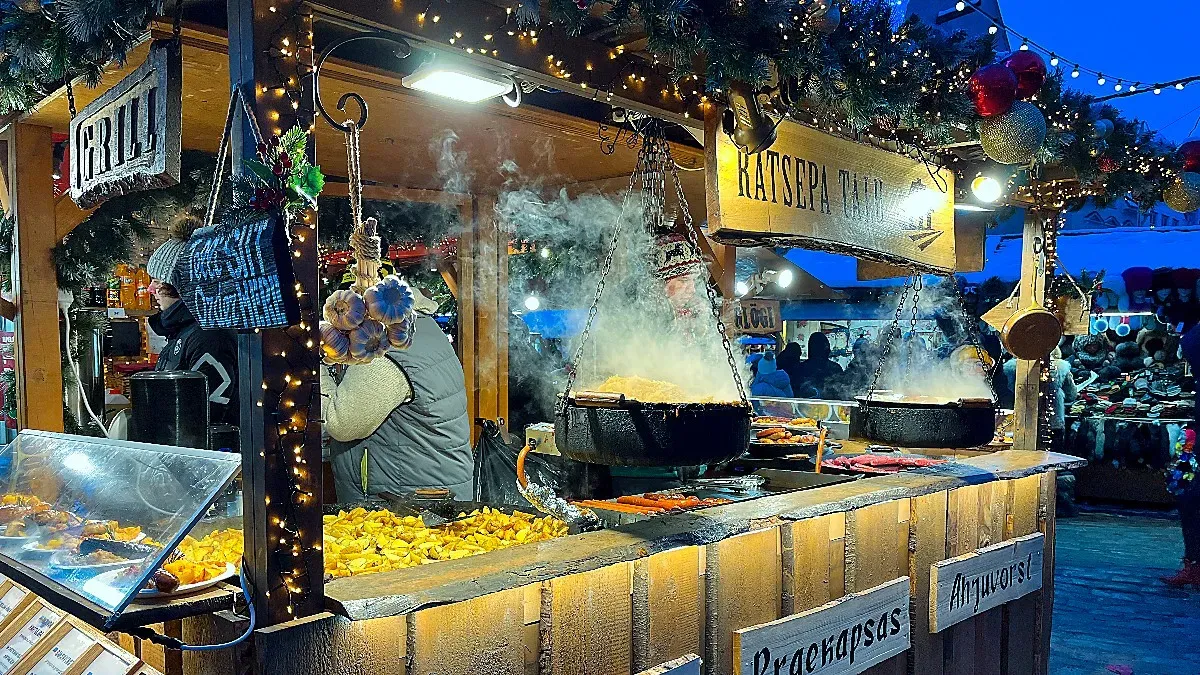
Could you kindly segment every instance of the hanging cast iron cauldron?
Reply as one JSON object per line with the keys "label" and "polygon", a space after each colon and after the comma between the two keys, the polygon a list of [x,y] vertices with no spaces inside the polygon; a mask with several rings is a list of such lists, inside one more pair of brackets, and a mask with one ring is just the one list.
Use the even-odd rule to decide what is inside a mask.
{"label": "hanging cast iron cauldron", "polygon": [[623,395],[588,392],[578,392],[568,395],[556,418],[555,443],[560,453],[573,460],[604,465],[643,466],[691,466],[729,461],[743,454],[748,446],[751,424],[751,407],[742,403],[647,403],[626,399]]}

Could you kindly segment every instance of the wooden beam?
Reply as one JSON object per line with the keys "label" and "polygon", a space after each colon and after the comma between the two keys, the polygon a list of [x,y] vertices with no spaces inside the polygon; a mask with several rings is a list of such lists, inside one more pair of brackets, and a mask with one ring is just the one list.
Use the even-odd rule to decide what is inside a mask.
{"label": "wooden beam", "polygon": [[[244,569],[249,579],[260,628],[321,612],[324,606],[321,497],[322,493],[320,402],[319,308],[318,239],[315,213],[310,211],[291,223],[294,270],[301,310],[301,325],[239,334],[239,370],[246,562]],[[230,83],[249,97],[263,134],[269,136],[298,124],[307,129],[314,121],[311,87],[287,97],[274,93],[284,72],[311,67],[311,53],[299,0],[230,0],[227,4]],[[244,171],[243,159],[256,157],[256,144],[249,119],[239,110],[233,123],[232,152],[235,175]],[[276,56],[281,35],[297,42],[293,49],[306,56],[287,61]],[[312,141],[307,148],[310,159],[316,156]],[[296,79],[307,83],[302,71]]]}
{"label": "wooden beam", "polygon": [[[1038,446],[1042,386],[1040,361],[1017,360],[1015,390],[1015,403],[1014,450],[1037,450]],[[1046,267],[1044,257],[1044,224],[1048,213],[1032,209],[1026,209],[1022,242],[1021,279],[1019,285],[1019,296],[1023,304],[1034,303],[1042,306],[1045,299]]]}
{"label": "wooden beam", "polygon": [[59,242],[55,235],[55,209],[52,178],[53,148],[52,131],[49,127],[19,124],[12,128],[9,165],[14,176],[12,195],[16,216],[16,230],[13,269],[13,286],[17,309],[15,343],[17,374],[18,424],[20,428],[63,432],[63,393],[57,281],[51,250]]}
{"label": "wooden beam", "polygon": [[[445,53],[447,57],[476,64],[491,71],[510,73],[522,79],[579,96],[645,112],[656,117],[688,126],[701,126],[700,108],[690,108],[672,95],[661,93],[672,90],[672,82],[633,53],[618,54],[616,50],[586,38],[574,37],[553,28],[529,36],[524,30],[514,30],[514,22],[504,6],[481,0],[459,0],[430,9],[423,3],[378,2],[374,0],[342,0],[338,2],[313,2],[308,5],[320,15],[334,22],[401,35],[425,50]],[[637,64],[637,78],[629,78],[631,64]],[[563,71],[572,73],[572,78],[559,77]],[[455,35],[469,28],[471,34]]]}
{"label": "wooden beam", "polygon": [[86,209],[81,208],[68,196],[64,194],[57,198],[55,209],[55,236],[59,242],[68,235],[76,227],[83,222],[95,211],[98,206]]}
{"label": "wooden beam", "polygon": [[[438,204],[450,207],[459,207],[472,201],[470,195],[445,191],[382,185],[363,185],[362,192],[363,199],[370,200]],[[336,197],[347,197],[349,192],[348,183],[334,182],[326,184],[321,196]]]}
{"label": "wooden beam", "polygon": [[438,257],[435,262],[438,271],[453,297],[457,300],[459,296],[458,274],[455,266],[451,259]]}

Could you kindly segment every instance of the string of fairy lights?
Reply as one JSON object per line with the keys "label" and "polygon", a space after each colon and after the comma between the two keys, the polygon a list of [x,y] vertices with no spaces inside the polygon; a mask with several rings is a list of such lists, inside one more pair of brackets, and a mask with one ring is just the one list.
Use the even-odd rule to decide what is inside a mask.
{"label": "string of fairy lights", "polygon": [[1077,62],[1060,56],[1056,51],[1036,42],[1027,36],[1006,25],[1000,17],[992,15],[975,2],[958,1],[954,8],[960,12],[976,12],[987,18],[991,23],[989,33],[995,36],[1001,29],[1021,40],[1019,50],[1037,50],[1046,56],[1050,67],[1059,67],[1061,63],[1073,64],[1069,73],[1070,78],[1076,79],[1085,74],[1095,77],[1097,86],[1105,86],[1112,79],[1114,92],[1147,92],[1157,95],[1164,91],[1185,89],[1186,85],[1200,80],[1200,74],[1179,78],[1168,78],[1157,80],[1136,79],[1107,76],[1100,70],[1086,67]]}
{"label": "string of fairy lights", "polygon": [[[315,610],[312,578],[323,578],[321,522],[319,508],[320,496],[314,482],[321,475],[319,466],[313,467],[306,454],[319,445],[320,406],[319,389],[318,309],[316,289],[307,290],[298,273],[294,291],[301,310],[299,324],[262,333],[263,379],[257,406],[263,409],[267,431],[259,457],[263,460],[268,482],[284,480],[287,498],[278,503],[272,501],[270,487],[263,498],[267,516],[266,537],[278,576],[264,592],[268,599],[279,593],[286,594],[286,615],[297,616],[302,603],[306,612]],[[312,135],[316,120],[309,106],[304,106],[303,81],[313,70],[313,14],[297,3],[271,36],[266,52],[277,81],[259,86],[263,98],[276,97],[265,105],[270,126],[266,132],[277,136],[282,133],[283,113],[304,116],[298,121]],[[314,208],[308,208],[299,220],[289,223],[294,266],[316,266],[316,229]],[[269,12],[279,13],[279,5],[270,5]]]}

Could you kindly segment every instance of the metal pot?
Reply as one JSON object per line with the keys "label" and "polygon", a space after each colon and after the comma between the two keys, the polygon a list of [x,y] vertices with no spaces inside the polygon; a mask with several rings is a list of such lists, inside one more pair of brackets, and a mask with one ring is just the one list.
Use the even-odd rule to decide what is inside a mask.
{"label": "metal pot", "polygon": [[579,392],[569,397],[556,415],[555,444],[562,455],[573,460],[611,466],[690,466],[723,462],[740,456],[747,450],[751,425],[751,407],[741,403],[646,403],[630,400],[621,395],[596,395],[589,392]]}
{"label": "metal pot", "polygon": [[964,399],[942,403],[886,401],[860,396],[858,409],[853,411],[854,425],[863,438],[877,443],[908,448],[972,448],[988,444],[995,437],[997,405],[989,399]]}

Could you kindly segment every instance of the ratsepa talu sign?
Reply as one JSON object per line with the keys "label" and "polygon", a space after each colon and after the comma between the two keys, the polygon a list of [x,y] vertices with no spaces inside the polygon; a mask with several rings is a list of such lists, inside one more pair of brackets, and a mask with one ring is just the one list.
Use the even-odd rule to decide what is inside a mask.
{"label": "ratsepa talu sign", "polygon": [[734,632],[734,660],[738,675],[854,675],[906,651],[910,645],[910,577],[903,577],[862,592],[849,595],[817,608],[767,623]]}
{"label": "ratsepa talu sign", "polygon": [[778,127],[778,139],[769,149],[756,154],[743,154],[715,124],[709,124],[705,143],[709,225],[711,236],[718,241],[735,245],[790,244],[852,254],[891,263],[935,270],[952,270],[955,263],[953,213],[954,176],[951,172],[909,157],[834,136],[785,120]]}

